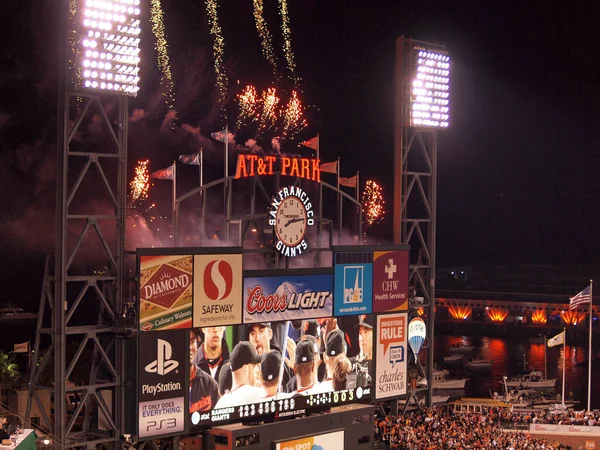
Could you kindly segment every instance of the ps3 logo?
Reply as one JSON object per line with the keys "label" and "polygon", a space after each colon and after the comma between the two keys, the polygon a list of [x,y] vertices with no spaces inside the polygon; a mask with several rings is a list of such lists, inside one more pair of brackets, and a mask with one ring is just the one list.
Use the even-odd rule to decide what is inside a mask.
{"label": "ps3 logo", "polygon": [[174,370],[179,366],[179,361],[171,360],[172,352],[172,348],[168,341],[157,339],[157,359],[148,364],[145,368],[146,372],[153,373],[160,375],[165,375]]}
{"label": "ps3 logo", "polygon": [[170,419],[165,419],[149,421],[146,427],[146,431],[154,430],[157,431],[171,429],[177,427],[177,418],[168,418]]}
{"label": "ps3 logo", "polygon": [[203,284],[205,293],[208,298],[214,301],[222,300],[228,297],[231,293],[233,286],[233,270],[229,262],[222,260],[213,260],[207,264],[204,270]]}

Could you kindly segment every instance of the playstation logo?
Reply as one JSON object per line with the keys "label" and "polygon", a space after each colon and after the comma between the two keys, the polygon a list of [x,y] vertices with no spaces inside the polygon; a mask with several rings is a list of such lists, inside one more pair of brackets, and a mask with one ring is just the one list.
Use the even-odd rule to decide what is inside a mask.
{"label": "playstation logo", "polygon": [[157,359],[148,364],[145,368],[146,372],[153,373],[160,375],[165,375],[174,370],[179,366],[179,361],[171,360],[172,352],[172,348],[169,342],[158,338],[157,343]]}

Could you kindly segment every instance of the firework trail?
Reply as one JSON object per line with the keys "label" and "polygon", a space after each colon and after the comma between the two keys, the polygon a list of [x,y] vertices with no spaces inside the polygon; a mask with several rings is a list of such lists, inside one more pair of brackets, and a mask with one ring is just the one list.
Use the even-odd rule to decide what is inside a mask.
{"label": "firework trail", "polygon": [[135,169],[135,174],[130,183],[130,200],[131,208],[135,209],[136,203],[146,200],[148,197],[150,185],[150,176],[148,166],[149,160],[139,161]]}
{"label": "firework trail", "polygon": [[383,191],[381,186],[372,180],[367,180],[365,188],[362,197],[363,210],[365,215],[365,223],[366,221],[365,231],[370,226],[381,221],[385,213],[384,206]]}
{"label": "firework trail", "polygon": [[277,121],[277,107],[281,99],[276,94],[276,88],[272,87],[263,92],[261,98],[262,108],[259,120],[259,132],[263,132],[272,129]]}
{"label": "firework trail", "polygon": [[219,90],[219,99],[221,110],[221,117],[225,122],[227,118],[225,107],[227,95],[228,79],[223,65],[224,41],[221,28],[219,24],[217,11],[218,7],[217,0],[205,0],[210,29],[210,33],[213,38],[213,46],[214,68],[215,73]]}
{"label": "firework trail", "polygon": [[276,81],[279,81],[279,76],[277,70],[277,66],[270,33],[263,15],[263,0],[253,0],[255,24],[260,37],[263,56],[269,62],[272,67],[274,77]]}
{"label": "firework trail", "polygon": [[239,111],[236,126],[237,130],[240,131],[251,123],[257,120],[257,108],[259,101],[255,87],[251,85],[247,85],[244,89],[241,94],[238,94],[237,99]]}
{"label": "firework trail", "polygon": [[297,87],[299,80],[295,72],[296,66],[295,61],[294,54],[292,50],[291,37],[291,30],[289,25],[289,21],[287,4],[287,0],[279,0],[280,15],[282,19],[282,23],[281,27],[284,40],[284,48],[283,48],[287,64],[287,67],[290,72],[290,76],[292,80]]}
{"label": "firework trail", "polygon": [[165,98],[165,104],[169,110],[174,110],[175,106],[175,102],[174,85],[172,77],[168,52],[168,47],[165,34],[164,15],[160,0],[151,0],[150,15],[150,19],[152,27],[152,31],[155,37],[155,47],[157,54],[158,65],[162,73],[161,78],[161,84],[163,88],[162,94]]}
{"label": "firework trail", "polygon": [[300,99],[296,91],[293,91],[287,105],[281,114],[283,119],[283,128],[282,133],[284,138],[290,139],[294,138],[296,134],[306,128],[307,123],[303,115],[304,108]]}

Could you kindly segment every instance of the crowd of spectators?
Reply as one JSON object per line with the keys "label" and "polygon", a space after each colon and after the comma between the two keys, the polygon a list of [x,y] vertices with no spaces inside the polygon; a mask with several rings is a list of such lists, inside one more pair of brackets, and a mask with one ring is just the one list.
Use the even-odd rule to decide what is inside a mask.
{"label": "crowd of spectators", "polygon": [[375,431],[376,439],[382,442],[391,449],[412,450],[433,450],[454,449],[458,450],[493,449],[522,450],[571,450],[571,447],[559,442],[533,436],[518,429],[520,425],[527,428],[530,423],[538,423],[593,426],[597,424],[600,418],[600,414],[570,411],[560,414],[545,413],[524,415],[511,412],[505,409],[491,408],[482,413],[457,414],[450,410],[436,407],[408,412],[403,415],[375,418]]}

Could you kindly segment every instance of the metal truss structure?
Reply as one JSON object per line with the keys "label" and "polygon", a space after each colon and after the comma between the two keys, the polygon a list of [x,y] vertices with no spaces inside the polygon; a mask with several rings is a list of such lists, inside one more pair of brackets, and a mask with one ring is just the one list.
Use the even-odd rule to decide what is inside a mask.
{"label": "metal truss structure", "polygon": [[[129,331],[122,320],[125,255],[124,247],[126,210],[126,164],[128,124],[128,100],[125,96],[102,98],[65,90],[60,98],[57,158],[56,238],[54,275],[50,275],[47,265],[34,348],[37,356],[43,336],[50,336],[50,346],[31,374],[28,414],[34,401],[43,409],[37,393],[39,389],[49,389],[53,395],[54,415],[42,417],[41,428],[54,431],[55,448],[95,448],[101,444],[108,448],[121,448],[123,419],[123,336]],[[43,386],[42,373],[53,372],[52,382]]]}
{"label": "metal truss structure", "polygon": [[[445,49],[441,46],[413,40],[400,36],[396,42],[396,67],[395,132],[394,153],[395,157],[394,192],[394,242],[411,245],[409,280],[410,297],[409,295],[410,318],[422,309],[428,318],[427,339],[429,343],[427,365],[424,370],[418,361],[416,369],[429,380],[432,380],[434,360],[433,349],[435,306],[436,229],[437,142],[437,129],[410,126],[408,118],[410,113],[411,83],[410,74],[412,69],[411,58],[416,44],[429,48]],[[428,382],[428,397],[431,405],[433,390],[432,383]]]}

